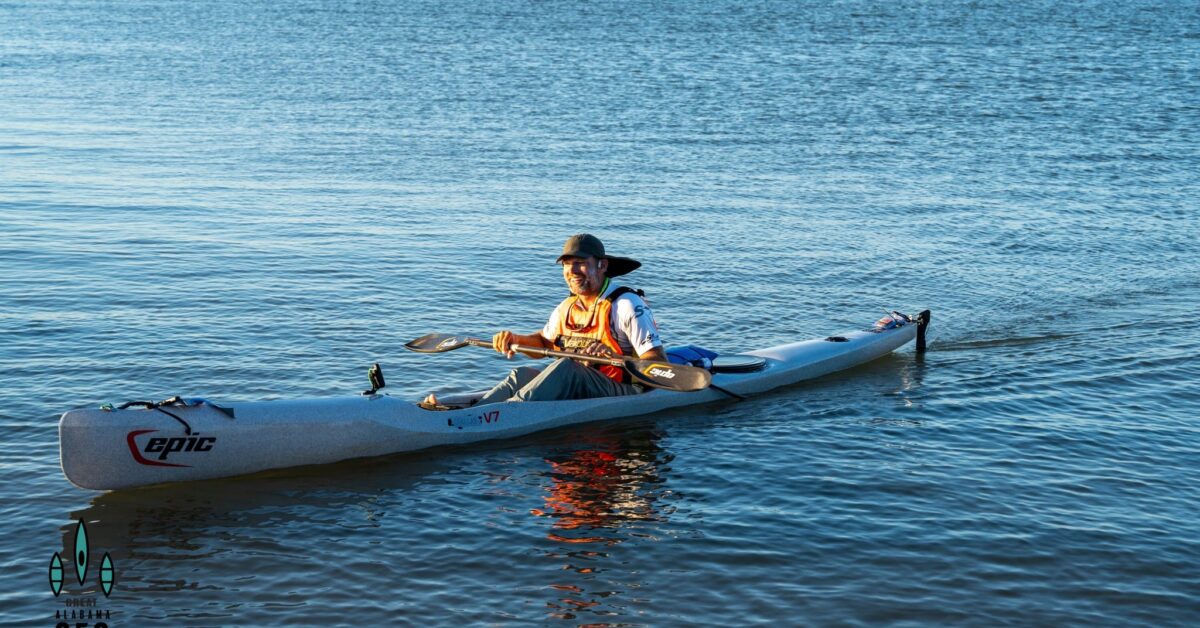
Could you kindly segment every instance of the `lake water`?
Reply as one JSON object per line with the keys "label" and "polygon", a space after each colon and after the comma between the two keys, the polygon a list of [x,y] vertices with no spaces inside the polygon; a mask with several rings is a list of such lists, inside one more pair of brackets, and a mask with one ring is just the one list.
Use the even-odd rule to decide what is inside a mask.
{"label": "lake water", "polygon": [[[402,2],[14,2],[0,4],[0,583],[0,624],[50,627],[69,599],[94,599],[112,626],[173,625],[1190,625],[1200,613],[1200,337],[1200,6],[1193,2]],[[666,341],[734,352],[865,327],[888,309],[933,309],[931,351],[919,357],[909,348],[860,368],[747,400],[537,434],[520,439],[201,483],[99,494],[70,486],[57,465],[57,415],[74,407],[185,394],[226,401],[358,394],[368,366],[383,363],[393,396],[482,389],[513,364],[477,349],[424,358],[400,347],[425,332],[534,331],[566,292],[554,260],[565,237],[582,230],[601,236],[611,252],[644,262],[627,281],[646,290]],[[68,555],[81,517],[95,550],[112,554],[118,581],[109,599],[68,576],[64,597],[48,592],[46,564],[54,551]]]}

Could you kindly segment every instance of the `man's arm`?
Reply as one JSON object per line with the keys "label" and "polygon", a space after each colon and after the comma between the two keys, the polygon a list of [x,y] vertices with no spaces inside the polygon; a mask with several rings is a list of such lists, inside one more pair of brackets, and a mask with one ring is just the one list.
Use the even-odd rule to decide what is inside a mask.
{"label": "man's arm", "polygon": [[667,361],[665,349],[657,330],[657,326],[650,308],[641,298],[631,295],[620,297],[614,304],[617,312],[618,326],[633,347],[634,353],[639,359]]}
{"label": "man's arm", "polygon": [[638,355],[638,359],[648,360],[669,361],[662,346],[657,346]]}
{"label": "man's arm", "polygon": [[[511,344],[516,344],[536,348],[548,349],[553,348],[552,344],[542,336],[540,332],[527,335],[521,335],[505,330],[494,335],[492,341],[494,350],[503,354],[508,358],[512,358],[515,354],[511,349]],[[531,358],[541,358],[545,356],[522,353]]]}

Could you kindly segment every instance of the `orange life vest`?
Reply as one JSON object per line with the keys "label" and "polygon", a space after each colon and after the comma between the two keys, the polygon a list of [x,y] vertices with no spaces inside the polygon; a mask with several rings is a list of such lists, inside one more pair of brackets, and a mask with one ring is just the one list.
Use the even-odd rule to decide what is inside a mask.
{"label": "orange life vest", "polygon": [[[597,299],[593,305],[586,322],[581,325],[572,324],[572,320],[579,320],[578,314],[572,314],[582,306],[577,295],[571,295],[561,303],[554,344],[559,350],[580,351],[598,340],[615,355],[624,355],[617,341],[612,325],[612,303],[621,295],[632,292],[640,294],[642,292],[623,286],[617,288],[605,297]],[[593,364],[601,373],[621,383],[630,383],[630,377],[624,368],[605,364]]]}

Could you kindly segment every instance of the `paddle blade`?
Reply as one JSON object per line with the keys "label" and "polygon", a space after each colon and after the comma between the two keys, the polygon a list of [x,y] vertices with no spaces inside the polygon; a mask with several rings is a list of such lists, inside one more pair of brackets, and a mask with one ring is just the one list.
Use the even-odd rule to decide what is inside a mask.
{"label": "paddle blade", "polygon": [[707,370],[702,368],[657,361],[645,360],[626,360],[626,368],[634,380],[643,384],[659,388],[687,392],[701,390],[708,387],[711,382],[711,373]]}
{"label": "paddle blade", "polygon": [[426,353],[439,353],[453,350],[466,346],[470,343],[470,339],[466,336],[459,336],[444,334],[431,333],[409,342],[404,345],[407,349],[415,352]]}

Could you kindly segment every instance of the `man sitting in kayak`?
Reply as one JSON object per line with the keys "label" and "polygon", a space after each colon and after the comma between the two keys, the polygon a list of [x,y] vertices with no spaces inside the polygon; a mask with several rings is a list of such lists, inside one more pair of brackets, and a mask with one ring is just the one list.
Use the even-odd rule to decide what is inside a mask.
{"label": "man sitting in kayak", "polygon": [[[541,331],[526,336],[504,330],[492,337],[492,348],[511,359],[513,344],[537,348],[565,350],[600,356],[635,356],[641,359],[667,360],[651,311],[638,291],[614,284],[610,278],[626,274],[640,267],[640,262],[629,258],[606,255],[603,243],[591,234],[579,234],[567,239],[558,260],[571,295],[558,305]],[[507,401],[545,401],[639,394],[643,387],[631,383],[628,373],[619,366],[587,364],[571,359],[559,358],[547,368],[518,367],[479,400],[478,405]],[[436,396],[430,393],[423,404],[437,405]]]}

